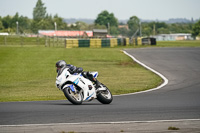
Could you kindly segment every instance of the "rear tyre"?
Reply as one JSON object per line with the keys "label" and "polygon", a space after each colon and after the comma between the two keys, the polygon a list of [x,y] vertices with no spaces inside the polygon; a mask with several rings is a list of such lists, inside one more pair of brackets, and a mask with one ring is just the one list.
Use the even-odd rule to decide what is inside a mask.
{"label": "rear tyre", "polygon": [[68,88],[64,88],[63,91],[66,98],[73,104],[78,105],[82,104],[83,100],[83,96],[82,93],[76,92],[78,93],[74,93],[71,89],[70,87],[66,87]]}
{"label": "rear tyre", "polygon": [[97,96],[97,100],[103,104],[110,104],[112,102],[113,98],[113,97],[110,91],[105,85],[101,84],[105,89],[106,87],[106,90],[98,92]]}

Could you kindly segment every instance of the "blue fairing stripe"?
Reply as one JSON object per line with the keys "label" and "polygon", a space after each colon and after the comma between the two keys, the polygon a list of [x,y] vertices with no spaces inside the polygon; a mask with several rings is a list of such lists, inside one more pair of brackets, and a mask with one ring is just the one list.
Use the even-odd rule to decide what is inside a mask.
{"label": "blue fairing stripe", "polygon": [[97,73],[93,76],[96,78],[97,77]]}
{"label": "blue fairing stripe", "polygon": [[79,83],[79,79],[77,78],[73,83],[77,85]]}
{"label": "blue fairing stripe", "polygon": [[74,93],[75,91],[74,86],[72,85],[69,86]]}
{"label": "blue fairing stripe", "polygon": [[93,92],[90,96],[85,99],[87,100],[95,93]]}

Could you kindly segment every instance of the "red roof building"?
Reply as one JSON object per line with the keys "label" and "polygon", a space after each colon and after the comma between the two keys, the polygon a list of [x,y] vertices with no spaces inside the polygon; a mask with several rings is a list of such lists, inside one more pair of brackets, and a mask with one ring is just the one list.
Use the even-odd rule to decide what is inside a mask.
{"label": "red roof building", "polygon": [[47,30],[40,30],[39,33],[39,35],[48,36],[53,36],[68,37],[77,37],[84,36],[84,34],[89,37],[92,37],[93,36],[93,32],[91,31],[61,31]]}

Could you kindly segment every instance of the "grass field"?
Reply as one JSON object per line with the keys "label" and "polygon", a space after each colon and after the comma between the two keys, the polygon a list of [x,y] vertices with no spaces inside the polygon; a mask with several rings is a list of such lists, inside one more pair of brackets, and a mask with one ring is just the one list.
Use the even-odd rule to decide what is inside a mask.
{"label": "grass field", "polygon": [[69,63],[79,67],[83,67],[84,71],[99,71],[99,80],[110,88],[111,92],[115,95],[140,91],[152,88],[157,86],[162,83],[162,79],[156,75],[140,66],[134,62],[127,56],[124,53],[120,52],[121,48],[102,48],[98,49],[84,48],[76,48],[72,49],[58,48],[50,48],[40,47],[0,47],[0,101],[23,101],[46,100],[52,100],[65,99],[64,94],[55,87],[55,82],[56,74],[55,63],[59,60],[64,59]]}

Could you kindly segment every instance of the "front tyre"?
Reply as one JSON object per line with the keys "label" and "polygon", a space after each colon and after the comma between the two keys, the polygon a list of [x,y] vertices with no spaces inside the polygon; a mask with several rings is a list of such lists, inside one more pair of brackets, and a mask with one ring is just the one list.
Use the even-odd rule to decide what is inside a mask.
{"label": "front tyre", "polygon": [[74,93],[71,89],[70,87],[66,87],[68,88],[64,88],[63,91],[66,98],[73,104],[78,105],[82,104],[83,98],[83,97],[82,93]]}
{"label": "front tyre", "polygon": [[103,104],[110,104],[111,103],[113,99],[112,95],[110,91],[105,85],[101,84],[101,86],[105,88],[106,90],[98,92],[97,96],[97,100]]}

